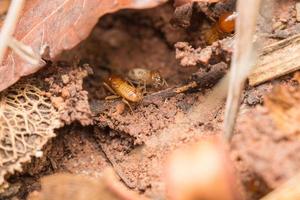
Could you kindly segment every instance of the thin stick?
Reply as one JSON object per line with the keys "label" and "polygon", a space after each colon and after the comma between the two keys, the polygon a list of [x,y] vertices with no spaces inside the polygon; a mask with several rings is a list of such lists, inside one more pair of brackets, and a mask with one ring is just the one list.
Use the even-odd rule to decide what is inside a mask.
{"label": "thin stick", "polygon": [[2,64],[3,59],[7,49],[8,44],[13,33],[14,33],[17,22],[24,4],[25,0],[12,0],[11,4],[8,11],[7,15],[2,28],[0,36],[0,64]]}
{"label": "thin stick", "polygon": [[296,35],[272,44],[268,46],[263,49],[263,53],[260,57],[256,66],[249,76],[249,85],[254,86],[258,85],[262,83],[282,76],[298,70],[300,69],[300,34]]}
{"label": "thin stick", "polygon": [[33,65],[37,65],[41,63],[43,63],[45,64],[40,55],[36,54],[31,47],[26,45],[12,37],[10,39],[8,44],[11,49],[23,59],[29,63]]}
{"label": "thin stick", "polygon": [[226,140],[230,141],[233,135],[233,131],[237,114],[238,113],[241,93],[245,82],[248,75],[255,63],[256,58],[256,54],[254,45],[253,41],[256,29],[256,24],[257,18],[259,11],[261,0],[254,0],[250,1],[240,0],[237,3],[238,14],[236,28],[235,44],[230,73],[229,85],[226,105],[224,125],[224,135]]}

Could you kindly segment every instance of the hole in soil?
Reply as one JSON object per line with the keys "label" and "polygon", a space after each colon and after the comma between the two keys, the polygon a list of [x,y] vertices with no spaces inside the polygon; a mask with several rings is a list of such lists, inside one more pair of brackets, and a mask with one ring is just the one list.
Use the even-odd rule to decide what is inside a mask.
{"label": "hole in soil", "polygon": [[[127,187],[135,189],[152,197],[154,196],[159,198],[163,195],[159,183],[161,176],[155,173],[161,171],[160,166],[165,160],[165,155],[180,144],[184,144],[198,138],[199,134],[192,135],[192,130],[196,129],[202,134],[219,131],[220,127],[222,111],[218,112],[213,122],[192,124],[188,133],[182,132],[181,127],[170,133],[161,132],[166,128],[177,123],[178,116],[186,114],[195,102],[202,101],[205,97],[204,93],[209,90],[219,79],[209,82],[201,78],[203,74],[209,73],[221,60],[226,72],[230,56],[224,50],[209,48],[202,32],[206,28],[210,28],[224,10],[232,10],[235,1],[230,1],[225,6],[207,7],[207,14],[199,4],[192,8],[193,14],[190,19],[180,15],[187,12],[175,12],[171,3],[147,10],[125,10],[103,16],[92,32],[88,39],[84,41],[75,48],[62,54],[59,59],[66,61],[66,66],[74,61],[76,57],[80,59],[79,65],[88,63],[93,70],[93,74],[84,79],[83,87],[88,93],[89,106],[84,107],[86,103],[83,98],[68,102],[72,108],[76,108],[78,112],[65,112],[73,119],[84,114],[85,109],[90,106],[92,111],[99,110],[92,116],[87,116],[94,121],[93,126],[83,127],[74,123],[57,131],[57,137],[46,145],[43,158],[35,160],[21,178],[24,184],[20,191],[22,198],[29,192],[38,188],[36,181],[41,176],[58,172],[70,172],[76,174],[84,174],[99,177],[106,166],[113,166],[119,176]],[[103,81],[111,74],[116,74],[125,78],[130,69],[141,68],[159,71],[168,84],[168,88],[177,87],[190,82],[190,77],[199,84],[199,80],[205,87],[177,95],[172,95],[161,98],[147,100],[146,96],[167,89],[161,88],[147,87],[147,93],[143,102],[132,105],[133,113],[119,100],[104,101],[104,98],[111,94],[102,85]],[[65,99],[81,94],[82,90],[75,87],[59,92],[53,96],[62,94],[64,98],[57,98],[58,104]],[[183,28],[177,25],[178,20],[190,20],[190,27]],[[206,61],[199,52],[207,48],[208,52],[213,52]],[[62,70],[64,74],[71,75],[63,80],[65,85],[72,80],[74,74]],[[39,104],[38,107],[43,110],[49,105]],[[195,62],[188,66],[187,62],[191,60]],[[180,47],[176,46],[180,41],[189,43],[180,43]],[[267,189],[262,189],[261,193],[265,193]],[[258,178],[252,178],[249,182],[253,181]],[[223,51],[217,55],[218,50]],[[215,77],[213,73],[209,78]],[[180,53],[184,54],[181,58]],[[58,80],[54,79],[54,83]]]}

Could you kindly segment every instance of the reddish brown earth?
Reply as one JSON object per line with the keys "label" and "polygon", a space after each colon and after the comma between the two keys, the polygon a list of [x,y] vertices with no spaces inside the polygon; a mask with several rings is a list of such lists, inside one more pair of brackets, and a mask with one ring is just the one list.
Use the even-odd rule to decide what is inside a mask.
{"label": "reddish brown earth", "polygon": [[[214,110],[205,110],[205,108],[195,111],[199,118],[191,117],[196,105],[204,101],[220,77],[203,86],[178,94],[168,93],[168,88],[180,86],[193,80],[201,81],[204,75],[218,68],[220,62],[226,71],[230,60],[232,37],[216,42],[211,46],[206,46],[201,34],[204,28],[214,24],[210,19],[215,19],[221,12],[232,8],[232,1],[227,4],[218,4],[212,8],[204,4],[186,4],[175,9],[171,3],[155,8],[143,11],[127,10],[104,16],[94,29],[89,38],[72,50],[64,52],[58,59],[66,61],[51,64],[36,76],[45,86],[54,105],[60,110],[61,118],[67,126],[56,131],[58,136],[45,147],[45,156],[28,165],[24,173],[11,177],[12,189],[5,197],[15,196],[23,200],[28,193],[39,188],[38,179],[46,175],[61,172],[90,175],[96,177],[100,176],[106,166],[112,166],[126,186],[152,199],[162,199],[164,195],[163,169],[168,154],[177,148],[209,136],[221,133],[224,113],[224,102],[220,102]],[[254,88],[246,87],[234,138],[231,145],[231,154],[248,199],[257,199],[278,186],[296,173],[300,166],[297,152],[300,147],[296,137],[292,134],[282,136],[283,132],[279,130],[270,114],[272,110],[264,106],[264,96],[270,93],[274,85],[287,85],[291,87],[298,87],[289,76]],[[149,93],[144,102],[133,104],[133,113],[119,100],[107,101],[103,100],[109,93],[102,86],[103,80],[111,73],[125,76],[128,70],[136,67],[142,67],[159,71],[168,83],[169,87],[158,89],[147,87]],[[284,33],[279,32],[294,27],[296,21],[284,21],[287,17],[294,18],[296,13],[290,12],[295,2],[290,0],[288,5],[279,0],[276,8],[284,10],[278,19],[285,27],[278,30],[274,28],[272,37]],[[161,92],[162,96],[156,97],[154,92]]]}

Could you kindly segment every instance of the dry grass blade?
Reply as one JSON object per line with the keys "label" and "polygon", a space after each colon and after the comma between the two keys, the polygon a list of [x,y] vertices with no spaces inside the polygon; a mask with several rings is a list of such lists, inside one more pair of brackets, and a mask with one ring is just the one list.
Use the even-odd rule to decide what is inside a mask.
{"label": "dry grass blade", "polygon": [[255,60],[256,55],[255,46],[253,41],[256,29],[257,18],[259,11],[261,0],[257,0],[249,1],[239,0],[238,3],[237,8],[239,15],[237,19],[236,32],[234,51],[233,56],[230,73],[229,88],[227,98],[225,114],[224,131],[225,137],[228,141],[232,138],[234,125],[238,110],[240,100],[240,96],[246,79],[251,69],[255,65]]}
{"label": "dry grass blade", "polygon": [[11,39],[10,37],[9,44],[8,42],[9,47],[13,49],[13,51],[17,54],[22,58],[28,62],[33,65],[37,65],[42,63],[39,62],[44,62],[43,64],[45,64],[45,62],[41,59],[41,56],[35,53],[32,48],[26,45],[12,37]]}
{"label": "dry grass blade", "polygon": [[0,63],[2,63],[4,56],[6,52],[7,47],[11,37],[14,32],[16,25],[22,9],[25,2],[25,0],[12,0],[10,7],[8,11],[7,16],[2,28],[0,38]]}

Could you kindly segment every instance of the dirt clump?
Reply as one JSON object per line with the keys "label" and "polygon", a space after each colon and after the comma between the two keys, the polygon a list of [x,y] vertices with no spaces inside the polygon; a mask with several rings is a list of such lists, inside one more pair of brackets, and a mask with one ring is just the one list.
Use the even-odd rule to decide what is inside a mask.
{"label": "dirt clump", "polygon": [[89,65],[78,66],[78,64],[69,64],[62,62],[58,62],[50,65],[48,70],[41,74],[40,76],[44,79],[46,84],[48,84],[48,87],[46,95],[48,95],[51,101],[60,114],[60,118],[64,124],[70,124],[75,121],[79,122],[83,125],[88,125],[92,123],[91,118],[91,112],[89,107],[88,98],[88,92],[83,89],[83,79],[87,76],[93,72],[89,66]]}

